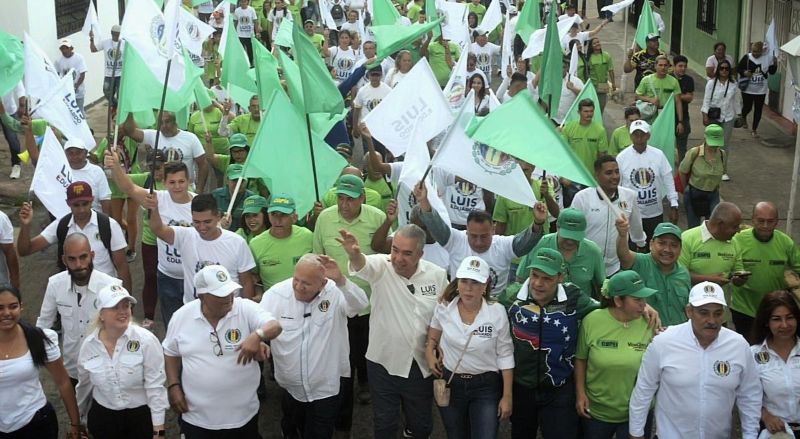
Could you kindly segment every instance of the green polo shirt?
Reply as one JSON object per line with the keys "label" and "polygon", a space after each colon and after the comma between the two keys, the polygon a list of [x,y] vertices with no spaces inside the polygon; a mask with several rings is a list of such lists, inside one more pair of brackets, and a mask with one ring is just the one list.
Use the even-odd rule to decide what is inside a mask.
{"label": "green polo shirt", "polygon": [[252,114],[248,113],[237,116],[227,124],[231,133],[241,133],[246,135],[249,145],[253,145],[255,135],[260,125],[261,121],[252,120]]}
{"label": "green polo shirt", "polygon": [[668,273],[663,273],[655,259],[649,254],[636,253],[634,263],[631,269],[639,274],[647,287],[657,290],[655,294],[646,299],[648,304],[658,311],[663,326],[671,326],[686,322],[685,307],[688,302],[689,292],[692,286],[689,271],[681,263],[676,263],[672,271]]}
{"label": "green polo shirt", "polygon": [[605,129],[601,124],[593,122],[587,125],[581,125],[579,119],[568,123],[564,126],[561,133],[564,138],[590,173],[594,173],[594,163],[601,151],[608,151],[608,142]]}
{"label": "green polo shirt", "polygon": [[[200,111],[195,111],[189,118],[187,127],[187,131],[194,133],[202,143],[205,143],[205,138],[206,126],[212,137],[212,146],[216,154],[227,154],[229,142],[227,138],[218,134],[219,125],[222,118],[222,111],[216,107],[211,111],[202,113],[202,117]],[[202,119],[205,118],[205,126]]]}
{"label": "green polo shirt", "polygon": [[376,180],[372,180],[368,177],[365,181],[365,188],[370,189],[374,191],[380,195],[381,199],[380,205],[379,207],[382,211],[386,212],[389,202],[394,198],[394,192],[387,181],[383,178]]}
{"label": "green polo shirt", "polygon": [[[521,204],[501,196],[498,196],[494,207],[493,216],[494,221],[506,224],[506,230],[504,235],[511,236],[520,232],[531,226],[533,222],[533,214],[532,207]],[[531,180],[531,186],[532,190],[536,197],[540,198],[541,180]],[[556,197],[551,187],[548,191],[552,198]]]}
{"label": "green polo shirt", "polygon": [[[602,252],[598,245],[588,239],[584,239],[570,261],[565,261],[561,271],[565,274],[564,281],[572,283],[579,287],[583,293],[589,296],[594,296],[600,289],[606,277],[604,260]],[[537,251],[541,248],[549,248],[558,251],[558,233],[551,233],[542,237],[534,248],[522,258],[516,273],[517,277],[524,280],[529,277],[529,270],[526,268]]]}
{"label": "green polo shirt", "polygon": [[593,53],[589,58],[589,76],[595,85],[600,84],[606,84],[609,79],[609,72],[614,70],[613,61],[611,55],[607,52]]}
{"label": "green polo shirt", "polygon": [[629,131],[629,127],[626,125],[616,128],[613,132],[609,143],[608,154],[609,154],[615,157],[624,149],[632,144]]}
{"label": "green polo shirt", "polygon": [[715,156],[713,161],[708,160],[706,149],[704,145],[700,145],[689,150],[684,157],[679,166],[680,173],[690,174],[689,184],[698,189],[706,191],[712,191],[718,188],[722,180],[722,175],[726,173],[727,157],[722,148],[716,148]]}
{"label": "green polo shirt", "polygon": [[[451,69],[446,61],[445,54],[445,47],[437,41],[433,41],[428,46],[428,54],[427,58],[431,68],[440,86],[441,87],[445,87],[449,79],[451,73]],[[448,44],[453,63],[457,63],[460,55],[460,49],[455,43],[451,42]]]}
{"label": "green polo shirt", "polygon": [[[382,211],[382,196],[376,191],[365,186],[365,193],[366,197],[365,202],[368,205],[376,208]],[[336,205],[338,196],[336,193],[336,187],[329,189],[322,198],[323,206],[326,208]]]}
{"label": "green polo shirt", "polygon": [[251,239],[249,246],[254,257],[260,278],[265,290],[280,282],[293,276],[296,263],[300,257],[312,251],[313,243],[313,233],[306,228],[293,225],[291,234],[287,238],[281,239],[276,238],[267,231]]}
{"label": "green polo shirt", "polygon": [[[320,34],[315,33],[311,36],[309,36],[310,39],[315,48],[317,49],[320,54],[321,57],[322,55],[322,48],[324,44],[325,38],[324,36]],[[308,34],[305,35],[308,36]]]}
{"label": "green polo shirt", "polygon": [[652,97],[657,97],[659,100],[660,108],[666,104],[670,96],[674,94],[680,94],[680,86],[676,78],[670,75],[667,75],[663,78],[658,78],[656,74],[651,74],[642,79],[635,91],[637,95]]}
{"label": "green polo shirt", "polygon": [[687,268],[689,272],[705,275],[721,273],[727,276],[734,271],[737,253],[737,249],[734,241],[721,241],[713,238],[708,231],[705,222],[700,226],[684,231],[681,238],[682,242],[681,254],[679,258],[679,263]]}
{"label": "green polo shirt", "polygon": [[769,241],[765,242],[760,241],[755,235],[752,228],[738,232],[732,240],[739,251],[736,258],[735,271],[749,270],[752,274],[743,286],[733,286],[731,309],[755,318],[756,311],[764,295],[769,292],[786,288],[783,273],[785,269],[790,269],[796,272],[800,272],[800,250],[790,237],[779,230],[775,230],[773,235]]}

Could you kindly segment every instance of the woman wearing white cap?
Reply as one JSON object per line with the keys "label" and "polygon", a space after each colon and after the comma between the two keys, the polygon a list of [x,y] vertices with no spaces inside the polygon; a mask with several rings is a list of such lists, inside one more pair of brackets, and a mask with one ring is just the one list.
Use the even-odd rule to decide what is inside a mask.
{"label": "woman wearing white cap", "polygon": [[86,338],[79,353],[78,364],[79,381],[76,390],[80,412],[83,420],[88,419],[87,427],[93,438],[143,438],[164,436],[165,413],[168,406],[165,376],[163,351],[159,341],[151,332],[131,322],[132,306],[138,302],[122,286],[113,285],[102,288],[98,294],[98,312],[95,328]]}
{"label": "woman wearing white cap", "polygon": [[496,438],[499,419],[507,419],[512,412],[513,348],[505,308],[500,304],[490,302],[488,278],[490,274],[489,264],[479,257],[472,256],[464,259],[456,273],[456,278],[444,290],[440,302],[435,308],[426,343],[426,355],[428,364],[434,375],[446,379],[451,390],[450,401],[448,407],[440,407],[440,412],[448,437],[452,439],[473,438]]}

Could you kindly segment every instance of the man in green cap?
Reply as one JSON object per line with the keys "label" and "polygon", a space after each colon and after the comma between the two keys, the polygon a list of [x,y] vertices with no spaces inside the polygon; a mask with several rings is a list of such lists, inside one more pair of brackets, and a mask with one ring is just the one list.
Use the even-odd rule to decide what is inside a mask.
{"label": "man in green cap", "polygon": [[249,144],[252,145],[253,140],[261,122],[261,109],[259,103],[259,99],[257,95],[253,95],[250,100],[248,108],[249,112],[234,117],[234,115],[231,111],[232,101],[226,100],[223,109],[224,114],[219,124],[218,133],[223,136],[229,137],[236,133],[241,133],[246,135]]}
{"label": "man in green cap", "polygon": [[257,272],[264,291],[281,281],[292,277],[295,265],[301,256],[312,251],[313,243],[313,234],[310,230],[296,225],[297,218],[295,202],[291,197],[285,194],[277,194],[272,196],[267,207],[268,216],[271,226],[267,231],[253,238],[249,244],[257,265]]}
{"label": "man in green cap", "polygon": [[564,266],[561,270],[564,274],[564,281],[576,284],[585,294],[595,297],[599,297],[599,291],[606,277],[605,266],[602,253],[597,244],[586,238],[586,218],[582,211],[574,208],[568,208],[561,211],[557,220],[557,232],[544,235],[534,249],[520,261],[520,266],[516,273],[517,280],[521,281],[528,276],[530,271],[528,267],[533,256],[542,248],[549,248],[558,251],[564,259]]}
{"label": "man in green cap", "polygon": [[[382,210],[382,199],[381,194],[374,190],[365,186],[364,188],[365,202],[366,204]],[[336,185],[328,190],[323,197],[322,202],[322,208],[326,208],[332,206],[337,203],[338,194]],[[361,170],[359,168],[352,166],[347,166],[342,170],[341,175],[350,175],[361,178],[362,174]]]}
{"label": "man in green cap", "polygon": [[616,244],[617,254],[622,270],[633,270],[641,276],[647,286],[654,289],[657,293],[647,298],[647,303],[658,311],[664,326],[671,326],[687,322],[685,311],[692,283],[688,269],[678,262],[682,246],[682,230],[676,225],[669,222],[663,222],[656,226],[651,240],[649,244],[650,254],[636,253],[629,249],[627,238],[630,226],[627,219],[617,219],[616,224],[618,235]]}
{"label": "man in green cap", "polygon": [[[246,189],[247,185],[247,179],[243,177],[243,166],[239,164],[233,164],[228,166],[226,173],[228,180],[227,184],[212,191],[212,195],[216,201],[219,211],[226,213],[220,223],[226,229],[234,231],[240,228],[243,204],[244,199],[255,194]],[[240,179],[242,180],[234,204],[229,216],[227,213],[231,200],[236,189],[237,183]]]}

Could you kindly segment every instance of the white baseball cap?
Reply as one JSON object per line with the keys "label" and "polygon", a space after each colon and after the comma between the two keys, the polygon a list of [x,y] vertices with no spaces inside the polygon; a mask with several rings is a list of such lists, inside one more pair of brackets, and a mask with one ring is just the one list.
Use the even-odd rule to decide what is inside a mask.
{"label": "white baseball cap", "polygon": [[100,309],[115,307],[120,301],[127,300],[131,302],[131,304],[136,304],[137,300],[129,294],[129,293],[125,288],[120,285],[113,284],[104,287],[98,292],[97,307]]}
{"label": "white baseball cap", "polygon": [[629,129],[629,133],[633,134],[632,133],[637,130],[643,131],[645,133],[649,133],[651,132],[651,128],[650,124],[645,121],[640,119],[641,120],[636,120],[632,122],[630,127]]}
{"label": "white baseball cap", "polygon": [[120,25],[116,24],[112,26],[111,31],[113,33],[120,33],[121,29]]}
{"label": "white baseball cap", "polygon": [[719,304],[726,307],[727,305],[722,287],[717,284],[712,282],[704,281],[693,286],[690,291],[689,298],[689,304],[695,307],[697,307],[713,303]]}
{"label": "white baseball cap", "polygon": [[86,150],[88,151],[88,149],[85,144],[85,143],[78,139],[70,139],[65,142],[64,147],[65,152],[68,148],[76,148]]}
{"label": "white baseball cap", "polygon": [[227,297],[242,286],[232,280],[229,272],[224,266],[218,265],[210,265],[205,267],[195,274],[194,279],[194,283],[197,295],[204,294],[210,294],[217,297]]}
{"label": "white baseball cap", "polygon": [[481,283],[486,283],[490,275],[490,269],[488,263],[479,257],[475,256],[471,256],[462,260],[456,274],[456,278],[461,279],[471,279]]}
{"label": "white baseball cap", "polygon": [[64,38],[59,41],[59,48],[65,46],[70,48],[74,48],[72,41],[68,38]]}

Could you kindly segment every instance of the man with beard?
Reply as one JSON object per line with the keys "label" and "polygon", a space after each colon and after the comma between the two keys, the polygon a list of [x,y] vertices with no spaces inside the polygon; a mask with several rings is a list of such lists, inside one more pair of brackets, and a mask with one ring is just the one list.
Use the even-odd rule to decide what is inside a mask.
{"label": "man with beard", "polygon": [[36,326],[42,328],[51,328],[56,320],[56,316],[60,315],[62,328],[64,365],[73,384],[76,385],[78,380],[77,361],[80,348],[89,326],[98,310],[96,306],[97,293],[103,288],[109,285],[120,285],[121,281],[93,268],[94,255],[88,237],[79,231],[68,236],[64,242],[64,252],[62,259],[67,269],[54,275],[49,278]]}

